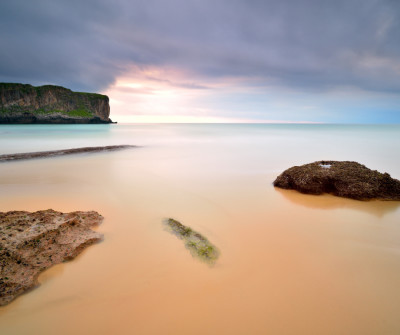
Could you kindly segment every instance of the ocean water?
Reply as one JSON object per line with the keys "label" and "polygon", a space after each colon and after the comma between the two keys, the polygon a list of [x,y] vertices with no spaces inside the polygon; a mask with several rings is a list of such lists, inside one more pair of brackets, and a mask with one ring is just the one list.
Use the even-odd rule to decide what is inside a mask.
{"label": "ocean water", "polygon": [[[173,124],[117,125],[30,125],[0,126],[0,154],[131,143],[139,147],[122,151],[5,163],[0,164],[0,211],[53,209],[61,211],[96,210],[106,218],[98,230],[104,234],[104,241],[88,248],[74,261],[58,265],[44,272],[39,278],[40,286],[0,310],[0,334],[313,334],[399,334],[400,284],[400,202],[362,202],[330,196],[313,196],[275,189],[271,184],[278,174],[289,167],[319,160],[354,160],[400,179],[400,125],[275,125],[249,124]],[[200,232],[219,248],[221,255],[215,266],[211,267],[192,257],[181,241],[163,229],[162,219],[172,217]]]}

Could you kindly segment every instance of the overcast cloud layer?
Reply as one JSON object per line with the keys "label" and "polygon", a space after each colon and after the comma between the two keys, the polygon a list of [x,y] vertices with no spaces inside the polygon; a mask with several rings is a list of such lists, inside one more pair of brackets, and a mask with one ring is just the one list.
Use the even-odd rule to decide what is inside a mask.
{"label": "overcast cloud layer", "polygon": [[[280,87],[308,94],[350,89],[378,95],[389,94],[392,102],[391,113],[400,105],[398,97],[400,93],[400,0],[287,0],[283,1],[257,0],[67,0],[1,0],[0,5],[0,81],[21,82],[36,84],[52,83],[83,91],[104,91],[133,66],[139,69],[149,67],[181,69],[191,81],[179,84],[201,90],[208,82],[221,81],[225,78],[241,78],[242,85],[249,87]],[[157,80],[174,80],[174,78],[153,78]]]}

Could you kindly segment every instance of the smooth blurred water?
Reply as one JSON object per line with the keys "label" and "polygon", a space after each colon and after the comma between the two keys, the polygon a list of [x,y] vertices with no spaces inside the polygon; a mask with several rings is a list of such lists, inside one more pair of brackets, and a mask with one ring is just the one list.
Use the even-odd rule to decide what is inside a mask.
{"label": "smooth blurred water", "polygon": [[388,171],[400,179],[399,151],[400,153],[400,125],[337,125],[315,124],[136,124],[113,124],[111,125],[0,125],[0,154],[61,149],[88,146],[127,144],[150,147],[175,147],[190,146],[195,147],[204,146],[211,154],[214,149],[219,153],[220,149],[240,152],[242,161],[249,159],[253,160],[252,168],[273,171],[279,171],[290,166],[318,160],[351,160],[360,162],[374,169]]}
{"label": "smooth blurred water", "polygon": [[[89,248],[74,261],[56,266],[39,277],[41,286],[0,310],[0,334],[191,334],[305,334],[400,334],[398,312],[400,305],[400,202],[362,202],[330,196],[311,196],[276,189],[271,185],[277,175],[288,167],[318,160],[354,160],[400,179],[400,125],[363,126],[359,125],[168,124],[113,125],[31,125],[0,126],[0,154],[131,143],[140,147],[121,151],[12,162],[0,164],[0,211],[52,209],[67,212],[77,210],[96,210],[106,218],[99,229],[105,236],[103,242]],[[180,241],[163,230],[161,222],[165,217],[172,217],[202,233],[221,250],[221,257],[212,269],[193,258]]]}

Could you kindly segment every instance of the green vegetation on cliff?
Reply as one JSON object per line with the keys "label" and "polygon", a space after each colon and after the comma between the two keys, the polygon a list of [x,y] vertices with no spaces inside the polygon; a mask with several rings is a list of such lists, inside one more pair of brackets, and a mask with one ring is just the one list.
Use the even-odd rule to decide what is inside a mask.
{"label": "green vegetation on cliff", "polygon": [[33,121],[33,123],[56,118],[75,119],[79,120],[96,118],[109,123],[109,114],[110,110],[109,103],[109,98],[105,95],[94,93],[74,92],[69,89],[60,86],[48,85],[40,86],[36,87],[28,84],[10,83],[0,83],[0,121],[14,119],[18,122],[18,118],[25,118],[30,117]]}

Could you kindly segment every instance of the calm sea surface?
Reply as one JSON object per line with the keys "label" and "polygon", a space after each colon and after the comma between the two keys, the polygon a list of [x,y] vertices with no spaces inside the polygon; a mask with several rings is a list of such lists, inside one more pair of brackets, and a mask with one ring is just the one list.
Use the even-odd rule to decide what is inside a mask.
{"label": "calm sea surface", "polygon": [[[312,196],[274,189],[272,182],[279,173],[289,167],[319,160],[354,160],[400,179],[400,126],[199,124],[118,125],[0,125],[0,154],[134,143],[140,147],[123,151],[5,163],[0,164],[0,211],[53,209],[61,211],[96,210],[106,218],[98,230],[104,234],[104,241],[89,248],[73,261],[56,266],[40,275],[40,286],[0,310],[0,334],[238,334],[374,334],[400,334],[400,202],[362,202],[328,196]],[[177,219],[208,237],[222,252],[216,265],[212,268],[193,258],[181,241],[163,229],[162,220],[168,216]]]}

